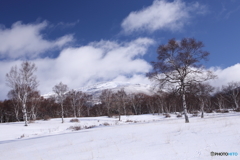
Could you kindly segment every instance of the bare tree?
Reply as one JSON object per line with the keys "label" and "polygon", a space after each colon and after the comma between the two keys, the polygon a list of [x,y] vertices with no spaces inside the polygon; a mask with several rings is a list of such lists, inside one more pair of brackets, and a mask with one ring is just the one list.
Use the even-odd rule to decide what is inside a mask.
{"label": "bare tree", "polygon": [[126,112],[127,108],[126,110],[127,102],[127,95],[123,88],[117,92],[117,95],[120,103],[123,109],[124,114],[127,115],[127,110]]}
{"label": "bare tree", "polygon": [[66,97],[66,93],[68,90],[68,89],[67,85],[66,85],[61,82],[60,83],[54,86],[52,90],[53,90],[54,93],[56,93],[56,100],[61,106],[61,113],[62,123],[64,123],[64,118],[63,120],[64,116],[64,110],[63,103]]}
{"label": "bare tree", "polygon": [[35,75],[34,76],[34,72],[38,69],[37,68],[34,63],[33,63],[26,61],[27,62],[22,62],[21,66],[18,70],[17,66],[12,67],[9,73],[6,74],[6,84],[10,87],[17,97],[22,106],[22,110],[24,118],[25,124],[26,127],[28,125],[27,112],[27,106],[26,106],[28,98],[31,92],[35,91],[37,89],[38,85],[39,84]]}
{"label": "bare tree", "polygon": [[164,92],[160,91],[156,93],[155,93],[154,97],[156,97],[156,102],[158,113],[159,116],[161,111],[162,115],[164,112],[164,106],[165,100],[164,101],[165,97],[166,94]]}
{"label": "bare tree", "polygon": [[158,56],[158,62],[152,62],[153,67],[153,71],[148,73],[147,76],[152,80],[158,83],[160,87],[162,87],[170,84],[170,85],[174,84],[176,86],[182,97],[183,109],[185,117],[185,122],[189,124],[189,119],[187,114],[186,93],[186,87],[192,83],[199,83],[216,77],[210,70],[206,70],[201,64],[202,61],[207,59],[209,52],[201,50],[204,46],[203,43],[192,38],[183,38],[180,42],[174,39],[170,39],[166,45],[160,45],[157,50]]}
{"label": "bare tree", "polygon": [[79,92],[75,91],[76,90],[73,90],[69,91],[67,95],[70,101],[71,106],[73,110],[73,115],[76,119],[77,115],[76,113],[77,109],[77,104],[79,100],[78,97],[79,99]]}
{"label": "bare tree", "polygon": [[103,90],[100,96],[101,103],[105,106],[103,107],[106,107],[107,111],[107,115],[110,116],[110,111],[112,100],[112,96],[113,94],[111,90],[105,89],[107,90]]}
{"label": "bare tree", "polygon": [[146,104],[148,108],[149,112],[150,113],[154,115],[158,108],[157,107],[157,102],[156,104],[157,100],[157,97],[153,96],[150,96],[146,95]]}
{"label": "bare tree", "polygon": [[121,110],[122,106],[121,108],[122,104],[122,94],[119,90],[118,92],[113,94],[112,97],[113,101],[112,106],[113,104],[113,108],[115,108],[117,113],[118,113],[119,119],[120,122],[121,120]]}
{"label": "bare tree", "polygon": [[36,92],[32,92],[29,97],[30,107],[30,118],[32,118],[32,120],[36,120],[39,106],[40,106],[41,97],[39,91],[34,91]]}
{"label": "bare tree", "polygon": [[128,99],[133,109],[135,115],[143,114],[142,113],[143,102],[145,101],[145,94],[141,93],[139,93],[133,94],[135,93],[128,95],[129,98]]}
{"label": "bare tree", "polygon": [[128,95],[130,103],[133,109],[135,115],[137,115],[138,114],[137,109],[137,107],[138,103],[136,94],[131,94],[129,95]]}
{"label": "bare tree", "polygon": [[231,82],[229,83],[225,86],[223,86],[223,92],[234,102],[235,108],[236,109],[240,108],[239,107],[240,93],[240,82]]}
{"label": "bare tree", "polygon": [[77,109],[77,113],[78,117],[81,117],[82,113],[83,106],[85,105],[89,98],[90,99],[90,97],[88,97],[88,95],[87,94],[80,91],[78,93],[78,98]]}
{"label": "bare tree", "polygon": [[222,89],[224,88],[219,89],[221,88],[217,88],[213,96],[214,97],[214,101],[213,101],[215,105],[217,105],[219,109],[220,110],[226,109],[225,108],[225,103],[226,99],[224,95],[224,94]]}
{"label": "bare tree", "polygon": [[11,101],[13,108],[16,120],[19,121],[19,117],[20,107],[19,101],[15,91],[14,90],[10,90],[8,93],[8,97]]}
{"label": "bare tree", "polygon": [[193,94],[196,96],[200,103],[201,117],[202,118],[204,118],[204,109],[206,104],[209,100],[211,92],[213,92],[215,88],[210,85],[206,83],[205,84],[203,83],[194,83],[196,84],[192,84],[189,88],[191,88]]}
{"label": "bare tree", "polygon": [[90,110],[93,105],[92,100],[92,98],[93,100],[92,95],[86,94],[84,92],[84,103],[85,101],[84,105],[86,106],[87,115],[89,118],[90,114]]}

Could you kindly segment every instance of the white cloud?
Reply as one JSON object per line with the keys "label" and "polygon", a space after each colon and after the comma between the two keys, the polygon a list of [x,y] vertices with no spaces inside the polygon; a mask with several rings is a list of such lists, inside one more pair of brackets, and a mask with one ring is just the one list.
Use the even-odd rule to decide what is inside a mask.
{"label": "white cloud", "polygon": [[48,24],[44,20],[44,22],[36,24],[23,24],[19,22],[14,23],[10,29],[8,28],[1,27],[0,30],[0,58],[21,58],[25,57],[34,58],[47,51],[51,49],[60,48],[66,44],[74,40],[72,35],[66,35],[56,40],[52,41],[44,39],[43,35],[40,32],[46,28]]}
{"label": "white cloud", "polygon": [[114,79],[113,80],[113,81],[118,82],[128,82],[134,84],[151,84],[151,82],[148,77],[145,76],[145,74],[135,74],[130,77],[127,77],[123,75],[121,75],[119,76]]}
{"label": "white cloud", "polygon": [[[120,43],[111,41],[103,41],[91,43],[88,45],[77,48],[67,48],[62,51],[58,57],[54,59],[46,58],[40,58],[33,60],[38,68],[37,72],[37,76],[40,82],[39,88],[42,94],[44,94],[52,91],[52,87],[61,81],[66,84],[71,88],[76,89],[85,85],[89,85],[101,81],[118,80],[122,80],[134,83],[143,83],[147,82],[147,78],[143,75],[150,70],[152,66],[141,57],[146,54],[148,47],[154,43],[153,39],[143,38],[139,38],[129,42]],[[0,70],[0,83],[0,87],[1,93],[0,98],[5,98],[9,89],[5,84],[5,76],[7,72],[9,72],[11,66],[21,63],[18,61],[8,61],[10,62],[1,63],[0,68],[5,68]]]}
{"label": "white cloud", "polygon": [[219,78],[209,81],[212,86],[217,87],[222,87],[220,86],[225,85],[230,82],[239,82],[240,80],[240,74],[237,73],[240,73],[240,64],[239,63],[232,66],[228,67],[224,69],[218,68],[220,67],[212,67],[211,69],[218,77]]}
{"label": "white cloud", "polygon": [[143,9],[139,11],[131,12],[123,21],[121,25],[125,33],[130,33],[136,31],[144,31],[153,32],[161,29],[174,31],[179,30],[185,25],[192,16],[194,14],[202,14],[206,12],[206,7],[202,5],[201,6],[198,2],[192,3],[187,3],[183,2],[180,0],[176,0],[172,2],[170,2],[163,0],[155,0],[152,5]]}

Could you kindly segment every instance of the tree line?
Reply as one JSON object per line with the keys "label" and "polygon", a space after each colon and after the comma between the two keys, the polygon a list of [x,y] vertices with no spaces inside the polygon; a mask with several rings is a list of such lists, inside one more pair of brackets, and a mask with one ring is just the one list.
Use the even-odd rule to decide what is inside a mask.
{"label": "tree line", "polygon": [[[112,117],[113,116],[117,116],[121,121],[121,115],[128,115],[155,114],[159,115],[171,113],[175,113],[179,115],[183,115],[183,110],[181,94],[177,90],[173,89],[167,91],[158,91],[152,95],[148,95],[141,93],[134,93],[128,94],[122,89],[116,92],[108,89],[101,92],[99,100],[94,102],[93,96],[83,92],[72,90],[67,92],[62,100],[60,100],[55,96],[44,98],[37,92],[35,92],[29,96],[26,106],[27,122],[39,119],[57,118],[72,117],[106,116]],[[240,82],[232,82],[214,92],[214,88],[208,84],[195,84],[186,88],[186,103],[188,107],[187,113],[195,115],[197,111],[204,118],[204,113],[221,112],[221,113],[230,111],[228,110],[240,111],[239,107],[240,95]],[[16,99],[16,97],[9,98],[8,100],[0,101],[0,123],[8,122],[25,121],[25,114],[22,110],[21,102]]]}

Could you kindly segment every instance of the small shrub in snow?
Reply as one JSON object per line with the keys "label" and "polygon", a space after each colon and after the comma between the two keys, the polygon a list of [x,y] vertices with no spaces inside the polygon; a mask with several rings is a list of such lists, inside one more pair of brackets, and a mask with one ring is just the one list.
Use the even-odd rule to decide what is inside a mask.
{"label": "small shrub in snow", "polygon": [[110,124],[106,122],[102,124],[105,126],[109,126]]}
{"label": "small shrub in snow", "polygon": [[35,120],[30,120],[29,123],[35,123]]}
{"label": "small shrub in snow", "polygon": [[222,110],[222,113],[228,113],[230,112],[226,109]]}
{"label": "small shrub in snow", "polygon": [[235,112],[240,112],[240,108],[236,108],[238,109],[234,109]]}
{"label": "small shrub in snow", "polygon": [[215,112],[220,113],[228,113],[230,112],[226,109],[218,109],[216,110],[215,111]]}
{"label": "small shrub in snow", "polygon": [[113,114],[109,113],[108,116],[108,118],[112,118],[113,116]]}
{"label": "small shrub in snow", "polygon": [[182,117],[182,114],[178,113],[180,114],[177,114],[178,119],[179,118]]}
{"label": "small shrub in snow", "polygon": [[78,119],[74,118],[76,119],[71,119],[70,122],[80,122],[79,119]]}
{"label": "small shrub in snow", "polygon": [[165,118],[170,118],[171,116],[171,115],[167,113],[166,115],[165,113]]}
{"label": "small shrub in snow", "polygon": [[199,111],[193,111],[191,112],[193,117],[197,117],[199,113]]}
{"label": "small shrub in snow", "polygon": [[205,112],[208,113],[213,113],[213,110],[211,109],[206,109]]}
{"label": "small shrub in snow", "polygon": [[70,126],[68,129],[75,131],[81,130],[82,129],[81,126]]}
{"label": "small shrub in snow", "polygon": [[20,136],[19,139],[24,138],[26,136],[24,134]]}
{"label": "small shrub in snow", "polygon": [[126,120],[126,122],[132,123],[134,121],[130,120]]}
{"label": "small shrub in snow", "polygon": [[51,117],[47,115],[46,114],[43,118],[43,120],[45,120],[46,121],[51,119]]}
{"label": "small shrub in snow", "polygon": [[91,126],[85,126],[84,128],[86,129],[90,129],[95,127],[97,126],[93,125]]}

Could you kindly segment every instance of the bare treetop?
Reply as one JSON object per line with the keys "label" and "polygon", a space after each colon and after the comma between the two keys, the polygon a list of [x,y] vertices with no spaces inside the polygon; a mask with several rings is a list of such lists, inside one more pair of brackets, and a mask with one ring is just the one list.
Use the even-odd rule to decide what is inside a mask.
{"label": "bare treetop", "polygon": [[64,95],[68,90],[68,89],[67,85],[66,85],[61,82],[59,84],[54,86],[53,89],[53,93],[54,91],[57,95],[58,96],[62,96],[60,97],[64,96]]}

